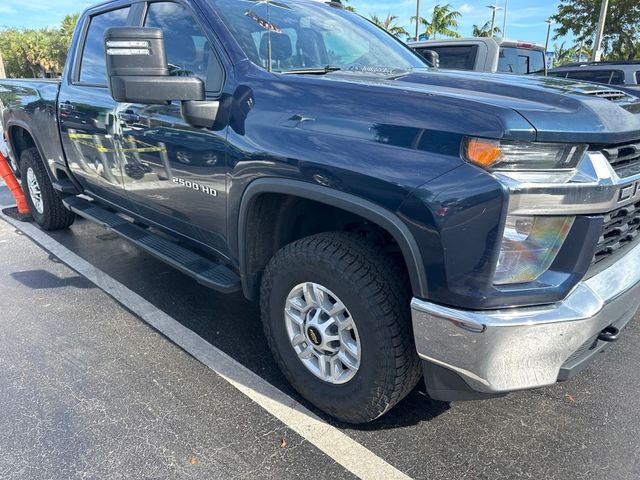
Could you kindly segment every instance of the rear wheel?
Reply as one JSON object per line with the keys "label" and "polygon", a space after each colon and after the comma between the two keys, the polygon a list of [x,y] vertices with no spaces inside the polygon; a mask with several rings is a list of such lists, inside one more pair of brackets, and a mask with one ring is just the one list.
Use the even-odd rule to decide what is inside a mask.
{"label": "rear wheel", "polygon": [[306,398],[326,413],[348,423],[366,423],[382,416],[410,392],[419,380],[421,373],[412,335],[409,315],[410,289],[402,265],[359,236],[341,232],[315,235],[290,244],[275,255],[265,271],[261,291],[262,318],[267,338],[278,365],[292,385]]}
{"label": "rear wheel", "polygon": [[75,221],[75,214],[65,208],[60,197],[53,187],[38,152],[37,148],[29,148],[23,152],[20,158],[21,176],[21,182],[32,216],[38,225],[47,230],[58,230],[67,228]]}

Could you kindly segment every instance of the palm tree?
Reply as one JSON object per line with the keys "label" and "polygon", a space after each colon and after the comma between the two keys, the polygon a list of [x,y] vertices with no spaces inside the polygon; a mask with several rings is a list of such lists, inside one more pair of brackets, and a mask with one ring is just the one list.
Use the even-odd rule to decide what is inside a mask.
{"label": "palm tree", "polygon": [[563,42],[559,45],[554,43],[554,63],[560,66],[567,63],[573,62],[576,57],[578,53],[579,47],[573,46],[569,47],[565,47],[565,42]]}
{"label": "palm tree", "polygon": [[[461,16],[461,12],[452,10],[450,3],[445,5],[436,5],[433,9],[430,21],[429,19],[421,17],[417,19],[425,28],[424,35],[431,39],[435,39],[439,35],[456,38],[461,37],[456,30],[458,27],[458,20]],[[416,16],[412,16],[412,21],[416,21]]]}
{"label": "palm tree", "polygon": [[[350,11],[355,13],[356,11],[355,7],[351,6],[344,6],[345,10]],[[342,0],[343,5],[346,4],[348,4],[350,0]]]}
{"label": "palm tree", "polygon": [[386,30],[393,35],[400,38],[402,36],[406,37],[410,36],[409,32],[402,26],[397,24],[398,18],[399,17],[388,14],[384,20],[376,15],[372,15],[370,18],[373,23]]}
{"label": "palm tree", "polygon": [[491,21],[487,21],[483,26],[473,25],[473,37],[495,37],[501,35],[501,29],[498,27],[494,27],[493,32],[491,32]]}

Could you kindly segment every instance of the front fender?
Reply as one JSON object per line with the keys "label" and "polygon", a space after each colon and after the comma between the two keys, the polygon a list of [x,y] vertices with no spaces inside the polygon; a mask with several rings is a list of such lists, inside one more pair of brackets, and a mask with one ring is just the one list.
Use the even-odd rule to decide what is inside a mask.
{"label": "front fender", "polygon": [[426,276],[423,267],[424,263],[421,252],[413,235],[405,224],[395,213],[362,198],[326,187],[295,180],[275,178],[263,178],[254,181],[245,189],[238,212],[237,235],[236,241],[240,273],[242,280],[244,293],[247,298],[256,298],[258,286],[258,277],[255,272],[249,271],[247,253],[247,219],[254,201],[262,194],[268,193],[289,195],[322,203],[351,213],[366,219],[387,231],[398,243],[407,266],[414,295],[424,298],[428,298],[427,293],[428,288]]}

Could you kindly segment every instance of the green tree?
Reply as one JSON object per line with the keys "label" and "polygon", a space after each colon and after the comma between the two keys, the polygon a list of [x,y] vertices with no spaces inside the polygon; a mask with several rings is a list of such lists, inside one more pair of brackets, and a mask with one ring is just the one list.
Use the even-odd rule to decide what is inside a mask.
{"label": "green tree", "polygon": [[557,67],[574,61],[578,55],[579,46],[575,46],[566,47],[564,41],[560,44],[554,44],[554,63]]}
{"label": "green tree", "polygon": [[[450,4],[444,5],[436,5],[433,9],[430,20],[422,17],[417,19],[425,28],[424,35],[431,39],[435,39],[439,35],[456,38],[460,37],[457,31],[458,26],[458,20],[461,16],[461,12],[453,10]],[[416,16],[412,16],[412,21],[416,22]]]}
{"label": "green tree", "polygon": [[[346,5],[345,8],[347,10],[355,13],[356,11],[355,7],[348,5]],[[343,5],[348,4],[350,0],[342,0]]]}
{"label": "green tree", "polygon": [[373,23],[386,30],[393,35],[397,37],[409,37],[410,35],[408,31],[402,26],[397,23],[399,17],[388,14],[386,18],[383,19],[376,15],[372,15],[370,18]]}
{"label": "green tree", "polygon": [[[640,31],[640,2],[636,0],[610,0],[603,41],[605,55],[610,59],[617,58],[632,60],[640,57],[640,47],[639,43]],[[580,42],[592,48],[601,6],[601,0],[560,0],[557,14],[552,17],[553,21],[559,26],[555,29],[555,40],[570,33]]]}
{"label": "green tree", "polygon": [[79,13],[65,15],[63,19],[59,31],[60,34],[58,38],[57,47],[60,62],[63,66],[66,61],[67,54],[71,44],[72,39],[79,17]]}
{"label": "green tree", "polygon": [[4,59],[5,69],[7,77],[36,77],[57,76],[62,72],[78,15],[67,15],[63,20],[59,28],[49,29],[26,29],[8,28],[0,31],[0,52]]}
{"label": "green tree", "polygon": [[487,21],[484,25],[480,26],[473,24],[473,37],[489,37],[493,36],[496,37],[501,34],[501,29],[495,25],[492,33],[491,28],[491,21]]}

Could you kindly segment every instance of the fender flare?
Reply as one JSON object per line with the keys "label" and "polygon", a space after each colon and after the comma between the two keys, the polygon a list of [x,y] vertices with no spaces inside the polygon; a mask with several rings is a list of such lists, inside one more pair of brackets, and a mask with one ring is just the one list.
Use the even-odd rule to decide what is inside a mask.
{"label": "fender flare", "polygon": [[399,246],[407,266],[411,283],[413,294],[421,298],[427,298],[428,285],[422,255],[415,239],[406,225],[395,213],[369,201],[347,193],[297,180],[274,178],[263,178],[254,181],[245,189],[240,205],[238,220],[238,259],[244,294],[249,299],[255,299],[258,291],[257,279],[253,273],[248,271],[246,234],[248,213],[257,197],[267,193],[284,194],[311,200],[344,210],[364,218],[384,229],[395,239]]}
{"label": "fender flare", "polygon": [[19,165],[19,159],[17,155],[14,143],[14,134],[12,130],[16,127],[22,128],[29,134],[33,141],[35,146],[37,149],[43,164],[51,182],[54,183],[57,179],[52,170],[44,154],[40,142],[26,122],[14,119],[7,122],[8,123],[4,127],[7,133],[6,137],[10,152],[15,158],[16,164]]}

